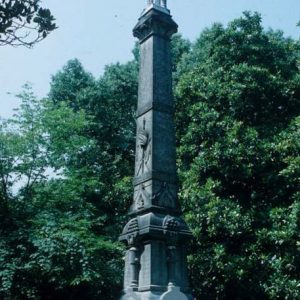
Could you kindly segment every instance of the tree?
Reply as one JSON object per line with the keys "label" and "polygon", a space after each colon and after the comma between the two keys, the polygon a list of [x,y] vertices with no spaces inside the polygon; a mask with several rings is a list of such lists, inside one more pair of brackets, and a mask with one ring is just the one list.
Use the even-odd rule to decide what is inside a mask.
{"label": "tree", "polygon": [[121,280],[121,246],[102,234],[105,230],[105,215],[97,214],[96,208],[82,195],[98,188],[97,176],[83,164],[74,163],[85,157],[85,153],[92,153],[95,146],[95,140],[85,135],[91,121],[82,110],[75,111],[62,102],[58,106],[47,100],[38,101],[28,87],[20,96],[22,102],[21,109],[13,119],[2,123],[0,134],[0,179],[0,204],[6,207],[5,219],[1,219],[0,226],[1,241],[0,246],[0,299],[73,299],[77,298],[94,299],[101,298],[116,299]]}
{"label": "tree", "polygon": [[69,104],[74,110],[79,109],[82,105],[78,102],[77,95],[83,90],[89,87],[95,87],[95,80],[91,74],[85,71],[82,65],[78,59],[74,59],[69,61],[68,61],[61,71],[57,72],[52,78],[50,85],[51,86],[49,94],[49,98],[55,103],[65,102]]}
{"label": "tree", "polygon": [[[181,34],[176,34],[172,37],[171,44],[171,50],[172,66],[172,70],[175,75],[178,67],[180,62],[191,49],[191,44],[189,40],[183,38]],[[177,77],[173,78],[176,79],[176,78]]]}
{"label": "tree", "polygon": [[123,65],[117,64],[107,66],[103,75],[99,80],[89,80],[90,76],[82,67],[78,61],[69,61],[65,67],[52,78],[50,97],[55,104],[64,99],[73,110],[82,109],[93,121],[85,134],[96,140],[95,148],[73,163],[79,167],[84,167],[97,177],[97,187],[86,190],[83,196],[88,201],[97,207],[98,213],[106,225],[107,235],[116,239],[121,230],[124,217],[131,198],[131,188],[130,181],[132,170],[131,166],[134,159],[134,131],[135,127],[134,116],[137,93],[137,67],[136,62],[130,62]]}
{"label": "tree", "polygon": [[40,0],[2,0],[0,4],[0,46],[6,45],[31,47],[45,38],[54,30],[57,28],[54,22],[55,20],[49,9],[42,8],[40,5]]}
{"label": "tree", "polygon": [[195,238],[191,249],[190,264],[196,297],[207,299],[299,299],[299,289],[300,261],[298,236],[300,232],[299,165],[300,150],[299,137],[300,80],[299,73],[299,45],[294,40],[284,37],[281,32],[265,32],[262,28],[260,15],[245,13],[243,17],[232,22],[225,28],[218,23],[203,32],[179,67],[180,79],[176,87],[177,107],[177,130],[179,145],[179,167],[182,186],[180,194],[187,220],[193,230]]}

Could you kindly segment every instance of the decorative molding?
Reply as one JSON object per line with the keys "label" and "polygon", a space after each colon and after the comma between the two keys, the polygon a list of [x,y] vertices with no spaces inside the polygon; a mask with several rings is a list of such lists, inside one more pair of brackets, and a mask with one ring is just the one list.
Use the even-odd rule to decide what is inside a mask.
{"label": "decorative molding", "polygon": [[188,300],[187,296],[184,294],[182,292],[180,288],[181,287],[176,286],[172,284],[169,284],[168,291],[162,295],[160,299],[163,300],[174,300],[172,299],[181,300]]}
{"label": "decorative molding", "polygon": [[141,184],[138,191],[137,190],[136,195],[134,199],[135,205],[138,210],[140,210],[144,208],[145,207],[145,203],[150,202],[150,196],[147,192],[144,184]]}
{"label": "decorative molding", "polygon": [[169,215],[167,215],[164,219],[163,223],[164,233],[166,234],[168,231],[177,232],[180,230],[180,221],[176,218]]}
{"label": "decorative molding", "polygon": [[142,43],[151,36],[156,35],[169,40],[173,34],[177,32],[178,26],[172,19],[169,14],[163,14],[158,10],[156,9],[156,5],[152,5],[151,9],[146,10],[133,30],[133,35],[139,39],[141,44]]}
{"label": "decorative molding", "polygon": [[[179,234],[181,227],[181,223],[179,219],[171,216],[169,215],[168,215],[164,218],[163,225],[163,229],[164,233],[168,238],[167,242],[169,246],[168,245],[169,250],[174,250],[173,247],[178,244]],[[173,251],[172,251],[168,253],[173,253]],[[173,273],[175,272],[170,272]]]}
{"label": "decorative molding", "polygon": [[130,246],[135,244],[136,243],[136,239],[138,235],[138,232],[134,232],[132,233],[127,235],[127,237],[126,237],[128,245],[130,245]]}
{"label": "decorative molding", "polygon": [[136,176],[133,180],[134,187],[135,186],[136,186],[147,181],[152,180],[157,180],[162,182],[166,182],[170,184],[177,184],[178,180],[177,181],[177,176],[173,173],[171,173],[159,171],[152,170],[152,171],[146,173],[140,176]]}
{"label": "decorative molding", "polygon": [[128,245],[134,245],[139,234],[139,228],[138,219],[136,218],[134,218],[127,224],[125,232],[126,236],[126,238]]}
{"label": "decorative molding", "polygon": [[144,106],[138,108],[137,113],[137,118],[142,116],[151,110],[172,115],[174,114],[174,110],[173,106],[168,105],[160,102],[154,101],[152,103],[144,105]]}
{"label": "decorative molding", "polygon": [[137,218],[135,218],[131,220],[128,224],[127,234],[128,233],[135,232],[139,230],[139,226]]}

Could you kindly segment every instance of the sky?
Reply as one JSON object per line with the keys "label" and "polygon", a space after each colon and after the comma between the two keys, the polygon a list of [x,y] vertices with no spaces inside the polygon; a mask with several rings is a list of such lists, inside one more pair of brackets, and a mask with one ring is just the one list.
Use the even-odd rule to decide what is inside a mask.
{"label": "sky", "polygon": [[[45,97],[49,91],[49,84],[52,76],[65,65],[68,60],[78,58],[87,70],[91,72],[96,78],[100,77],[104,70],[105,65],[118,62],[123,63],[133,58],[131,52],[135,40],[132,35],[132,29],[146,4],[146,0],[43,0],[42,5],[50,9],[55,17],[59,28],[43,41],[31,49],[20,47],[15,48],[10,46],[0,47],[0,118],[9,118],[13,113],[13,109],[18,107],[19,103],[15,95],[19,93],[26,82],[31,83],[35,93],[38,97]],[[295,26],[300,19],[300,0],[168,0],[168,6],[175,20],[179,25],[179,31],[184,37],[194,41],[203,29],[218,21],[225,24],[241,16],[243,11],[258,11],[262,15],[265,28],[281,29],[288,36],[298,39],[300,35],[300,28]]]}

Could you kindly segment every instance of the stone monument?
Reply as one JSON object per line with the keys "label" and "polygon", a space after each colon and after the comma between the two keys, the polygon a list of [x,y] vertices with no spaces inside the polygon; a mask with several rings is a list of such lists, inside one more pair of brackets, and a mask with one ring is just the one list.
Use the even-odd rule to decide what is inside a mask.
{"label": "stone monument", "polygon": [[131,219],[124,228],[120,241],[125,242],[128,248],[125,258],[124,290],[121,299],[126,300],[193,300],[188,282],[186,255],[186,244],[191,238],[191,233],[181,216],[181,210],[178,202],[177,193],[176,157],[174,123],[173,117],[174,109],[172,90],[172,80],[170,46],[170,40],[172,35],[177,32],[177,25],[173,20],[167,7],[167,0],[148,0],[147,7],[143,12],[133,31],[135,37],[139,38],[140,48],[139,93],[138,97],[137,120],[136,152],[134,186],[134,199],[129,214]]}

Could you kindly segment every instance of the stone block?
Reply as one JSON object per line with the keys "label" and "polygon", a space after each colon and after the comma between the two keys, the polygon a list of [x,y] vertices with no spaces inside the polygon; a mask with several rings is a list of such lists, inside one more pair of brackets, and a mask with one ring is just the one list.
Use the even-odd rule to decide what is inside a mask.
{"label": "stone block", "polygon": [[179,287],[173,286],[169,286],[168,291],[161,296],[160,300],[189,300],[186,295],[185,295],[181,292]]}

